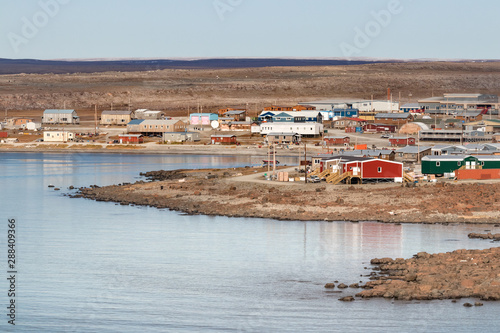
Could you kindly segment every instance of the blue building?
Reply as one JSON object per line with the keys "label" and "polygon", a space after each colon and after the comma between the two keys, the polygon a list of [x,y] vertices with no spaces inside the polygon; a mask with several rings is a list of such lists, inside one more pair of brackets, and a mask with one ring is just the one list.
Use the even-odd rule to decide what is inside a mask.
{"label": "blue building", "polygon": [[333,110],[333,117],[336,118],[357,118],[359,115],[359,109],[350,108],[346,108],[340,109],[342,108],[338,108]]}
{"label": "blue building", "polygon": [[263,111],[258,117],[258,121],[261,122],[270,122],[274,121],[272,119],[274,115],[278,113],[278,112],[267,111]]}
{"label": "blue building", "polygon": [[296,123],[317,122],[322,123],[323,119],[323,115],[318,111],[314,111],[307,110],[303,111],[278,112],[264,111],[260,114],[258,118],[260,122],[291,122]]}
{"label": "blue building", "polygon": [[420,103],[408,103],[406,104],[405,104],[400,107],[400,111],[405,112],[420,112],[422,109],[419,104]]}

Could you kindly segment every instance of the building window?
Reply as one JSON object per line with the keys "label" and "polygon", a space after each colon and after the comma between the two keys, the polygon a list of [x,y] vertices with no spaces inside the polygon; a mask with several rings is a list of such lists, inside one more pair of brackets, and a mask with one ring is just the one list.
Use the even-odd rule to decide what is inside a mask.
{"label": "building window", "polygon": [[461,164],[461,162],[459,160],[457,163],[457,166],[460,166]]}
{"label": "building window", "polygon": [[483,160],[481,163],[481,166],[484,166],[485,164],[485,162]]}
{"label": "building window", "polygon": [[381,173],[382,171],[382,167],[378,167],[377,171],[379,172],[377,173]]}
{"label": "building window", "polygon": [[436,167],[440,167],[440,161],[437,161],[436,163]]}

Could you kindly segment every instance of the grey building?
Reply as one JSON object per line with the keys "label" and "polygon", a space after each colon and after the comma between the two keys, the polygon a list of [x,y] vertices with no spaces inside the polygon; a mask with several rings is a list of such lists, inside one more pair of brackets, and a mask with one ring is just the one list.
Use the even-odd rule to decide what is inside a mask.
{"label": "grey building", "polygon": [[75,110],[50,109],[48,109],[43,112],[42,120],[42,124],[79,124],[79,118]]}
{"label": "grey building", "polygon": [[414,162],[421,161],[424,156],[431,155],[432,151],[431,152],[431,147],[427,146],[407,146],[402,148],[395,151],[395,160],[401,162]]}
{"label": "grey building", "polygon": [[200,136],[198,132],[164,132],[162,138],[163,138],[163,142],[193,142],[200,141]]}
{"label": "grey building", "polygon": [[497,95],[477,94],[463,94],[447,93],[442,96],[428,98],[419,100],[418,103],[425,113],[446,114],[450,114],[454,112],[470,109],[494,109],[498,111],[499,101]]}

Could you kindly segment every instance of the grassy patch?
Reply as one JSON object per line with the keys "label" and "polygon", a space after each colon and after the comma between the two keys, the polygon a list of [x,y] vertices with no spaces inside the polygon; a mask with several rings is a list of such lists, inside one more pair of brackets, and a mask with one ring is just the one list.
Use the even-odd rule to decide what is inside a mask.
{"label": "grassy patch", "polygon": [[104,147],[101,145],[90,144],[86,145],[75,145],[71,146],[71,149],[91,149],[98,150],[96,149],[101,149]]}
{"label": "grassy patch", "polygon": [[146,146],[132,145],[109,145],[105,148],[108,149],[114,150],[127,149],[144,149],[145,147]]}
{"label": "grassy patch", "polygon": [[39,149],[64,149],[68,147],[68,145],[66,144],[49,144],[45,145],[36,145],[36,148]]}

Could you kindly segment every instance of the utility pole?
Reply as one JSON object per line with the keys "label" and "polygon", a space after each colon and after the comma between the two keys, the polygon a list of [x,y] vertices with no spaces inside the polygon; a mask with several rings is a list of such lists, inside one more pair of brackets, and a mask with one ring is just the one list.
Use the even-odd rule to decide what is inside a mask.
{"label": "utility pole", "polygon": [[276,168],[276,154],[275,145],[273,142],[273,179],[275,178]]}
{"label": "utility pole", "polygon": [[267,136],[268,142],[268,154],[267,165],[268,167],[267,174],[269,177],[270,169],[270,148],[269,135]]}
{"label": "utility pole", "polygon": [[97,129],[98,125],[97,120],[97,106],[95,103],[95,110],[94,114],[95,122],[95,135],[97,135]]}
{"label": "utility pole", "polygon": [[420,137],[419,139],[420,135],[419,136],[420,132],[421,131],[417,131],[417,164],[419,164],[420,156],[419,157],[420,149]]}
{"label": "utility pole", "polygon": [[304,163],[305,179],[305,183],[307,184],[307,152],[306,143],[304,143],[305,155],[304,153],[305,158]]}

